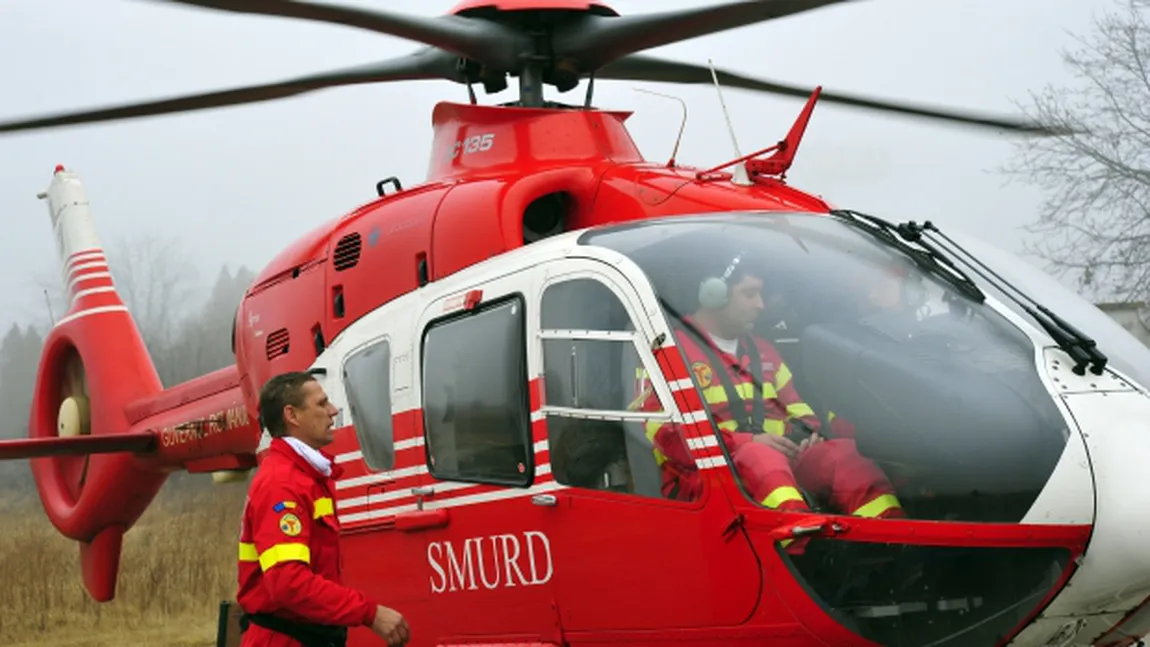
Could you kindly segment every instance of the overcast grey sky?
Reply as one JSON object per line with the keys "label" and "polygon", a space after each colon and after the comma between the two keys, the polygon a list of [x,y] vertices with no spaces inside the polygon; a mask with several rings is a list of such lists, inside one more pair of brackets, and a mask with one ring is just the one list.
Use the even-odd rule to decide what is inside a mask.
{"label": "overcast grey sky", "polygon": [[[408,186],[425,179],[431,138],[430,111],[438,100],[466,102],[466,88],[445,82],[414,82],[329,90],[276,102],[0,137],[0,211],[4,224],[0,254],[9,270],[0,279],[0,326],[43,314],[43,296],[30,280],[57,272],[47,210],[35,195],[46,188],[57,162],[82,174],[104,243],[142,231],[178,237],[198,259],[206,281],[223,262],[261,268],[281,247],[312,228],[373,198],[375,181],[395,174]],[[1115,6],[1114,0],[861,0],[766,24],[734,30],[648,51],[669,58],[715,65],[750,75],[833,90],[1008,113],[1033,90],[1068,79],[1059,52],[1073,42],[1067,32],[1086,33],[1092,14]],[[235,15],[141,0],[6,0],[0,4],[0,119],[270,81],[387,58],[414,50],[418,44],[350,28],[279,18]],[[789,178],[795,186],[821,194],[831,202],[899,219],[926,219],[987,238],[1016,251],[1042,197],[1036,190],[993,173],[1011,156],[1010,137],[826,104],[817,108]],[[668,157],[680,122],[677,103],[634,91],[631,82],[599,82],[595,90],[598,107],[636,111],[628,125],[645,156],[662,161]],[[706,167],[733,157],[716,93],[712,87],[645,84],[648,89],[677,95],[689,103],[689,118],[679,161]],[[769,145],[786,133],[803,102],[730,90],[724,93],[744,153]],[[351,4],[429,15],[447,12],[456,2],[437,0],[343,0]],[[687,0],[617,0],[612,5],[623,14],[699,5]],[[551,98],[580,102],[584,86]],[[511,89],[493,98],[480,94],[481,103],[509,100]]]}

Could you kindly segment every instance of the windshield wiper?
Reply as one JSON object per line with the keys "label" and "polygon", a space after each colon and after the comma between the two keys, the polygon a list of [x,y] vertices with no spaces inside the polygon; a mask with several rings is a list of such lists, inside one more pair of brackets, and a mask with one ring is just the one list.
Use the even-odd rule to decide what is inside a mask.
{"label": "windshield wiper", "polygon": [[[985,302],[985,295],[975,282],[971,279],[937,248],[922,239],[920,235],[915,231],[913,222],[896,225],[881,218],[849,209],[834,209],[830,214],[844,219],[869,233],[876,238],[900,250],[918,264],[958,289],[969,298],[979,303]],[[917,243],[918,247],[910,246],[911,242]]]}
{"label": "windshield wiper", "polygon": [[[967,258],[966,262],[976,273],[1010,299],[1040,324],[1045,331],[1054,339],[1060,348],[1075,360],[1073,372],[1078,375],[1084,375],[1087,364],[1094,375],[1101,375],[1109,359],[1097,347],[1096,341],[1086,335],[1044,306],[1040,304],[1004,279],[963,247],[944,234],[932,222],[927,221],[920,225],[912,221],[898,226],[908,235],[921,243],[924,232],[933,232]],[[1033,308],[1011,294],[1004,287],[1017,294],[1034,306]],[[993,281],[977,268],[981,268],[998,281]]]}

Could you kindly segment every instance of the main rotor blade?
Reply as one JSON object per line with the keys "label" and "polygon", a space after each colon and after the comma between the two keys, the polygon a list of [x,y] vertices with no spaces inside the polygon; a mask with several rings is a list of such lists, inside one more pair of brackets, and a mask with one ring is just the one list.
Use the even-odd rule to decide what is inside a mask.
{"label": "main rotor blade", "polygon": [[127,119],[266,101],[298,95],[332,87],[404,80],[445,79],[459,81],[455,73],[456,56],[430,47],[406,56],[371,64],[268,84],[205,93],[176,98],[151,101],[74,113],[25,119],[0,124],[0,133],[26,131],[51,127]]}
{"label": "main rotor blade", "polygon": [[105,453],[136,452],[146,452],[155,449],[156,436],[151,432],[135,432],[104,436],[83,436],[17,439],[0,441],[0,460],[12,460],[51,456],[68,455],[78,456]]}
{"label": "main rotor blade", "polygon": [[452,15],[445,15],[428,18],[380,10],[329,4],[316,4],[292,0],[149,0],[169,4],[188,5],[228,12],[278,16],[344,25],[412,40],[469,58],[499,70],[510,70],[516,63],[516,49],[524,36],[509,28],[489,21]]}
{"label": "main rotor blade", "polygon": [[568,25],[554,36],[554,49],[557,59],[568,58],[577,61],[582,71],[588,72],[628,54],[674,42],[814,10],[829,5],[858,0],[744,0],[716,6],[631,16],[608,17],[589,15]]}
{"label": "main rotor blade", "polygon": [[[1056,135],[1065,133],[1023,120],[944,110],[906,103],[878,100],[824,91],[820,94],[819,101],[855,106],[884,112],[910,115],[968,125],[1043,135]],[[636,80],[688,84],[714,84],[710,67],[672,61],[641,55],[631,55],[604,66],[594,73],[596,79]],[[808,99],[814,88],[807,89],[764,80],[755,79],[716,68],[715,75],[722,86]]]}

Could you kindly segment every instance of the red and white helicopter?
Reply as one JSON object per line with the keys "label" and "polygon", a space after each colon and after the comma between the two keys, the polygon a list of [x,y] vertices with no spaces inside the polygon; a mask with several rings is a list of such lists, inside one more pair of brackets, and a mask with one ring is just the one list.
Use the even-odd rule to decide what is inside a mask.
{"label": "red and white helicopter", "polygon": [[[45,341],[31,412],[31,439],[0,443],[0,458],[30,458],[45,511],[59,531],[79,543],[83,584],[99,602],[114,598],[122,540],[173,470],[241,476],[256,466],[263,435],[256,421],[256,393],[271,374],[311,369],[340,409],[335,450],[344,469],[335,508],[346,541],[347,580],[401,610],[413,626],[415,644],[897,646],[1132,645],[1150,631],[1150,496],[1138,475],[1150,456],[1150,351],[1094,306],[1007,253],[927,224],[897,224],[834,206],[784,182],[817,99],[1042,136],[1041,126],[793,88],[634,53],[647,48],[834,4],[835,0],[752,0],[626,17],[594,0],[466,0],[447,16],[431,18],[300,1],[187,1],[176,3],[342,24],[417,40],[426,46],[403,59],[253,88],[0,124],[4,133],[253,102],[339,85],[440,78],[499,92],[516,76],[521,96],[507,105],[437,104],[428,180],[407,188],[393,177],[378,183],[379,198],[319,226],[278,255],[249,287],[234,319],[235,366],[163,390],[131,316],[115,290],[78,175],[58,166],[45,193],[71,304]],[[832,408],[857,427],[857,446],[895,482],[908,520],[869,519],[832,512],[783,513],[749,497],[675,339],[706,283],[737,253],[770,261],[769,310],[757,329],[781,351],[804,398],[824,415]],[[789,133],[777,145],[711,169],[645,161],[624,126],[628,113],[592,108],[591,87],[582,106],[545,101],[544,86],[568,91],[584,78],[720,84],[810,98]],[[657,461],[643,426],[649,421],[676,422],[705,481],[703,494],[687,502],[662,496]],[[868,310],[861,296],[890,277],[899,266],[892,309]],[[646,374],[660,407],[634,408],[636,371]],[[810,539],[804,555],[789,555],[779,544],[796,536]],[[374,644],[366,631],[352,630],[351,645]]]}

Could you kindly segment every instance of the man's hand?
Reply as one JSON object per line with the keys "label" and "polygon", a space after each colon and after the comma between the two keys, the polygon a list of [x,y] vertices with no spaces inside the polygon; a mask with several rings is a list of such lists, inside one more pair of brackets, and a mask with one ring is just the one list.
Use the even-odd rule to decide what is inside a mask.
{"label": "man's hand", "polygon": [[385,640],[390,647],[398,647],[406,644],[410,639],[408,626],[404,618],[395,610],[379,605],[377,608],[375,617],[371,626],[372,631]]}
{"label": "man's hand", "polygon": [[824,439],[816,433],[813,433],[802,441],[798,447],[798,452],[801,454],[816,444],[823,441]]}
{"label": "man's hand", "polygon": [[[793,458],[800,453],[800,447],[790,440],[782,436],[771,434],[763,433],[753,435],[753,441],[762,444],[769,446],[783,453],[789,457]],[[803,440],[804,446],[807,441]]]}

